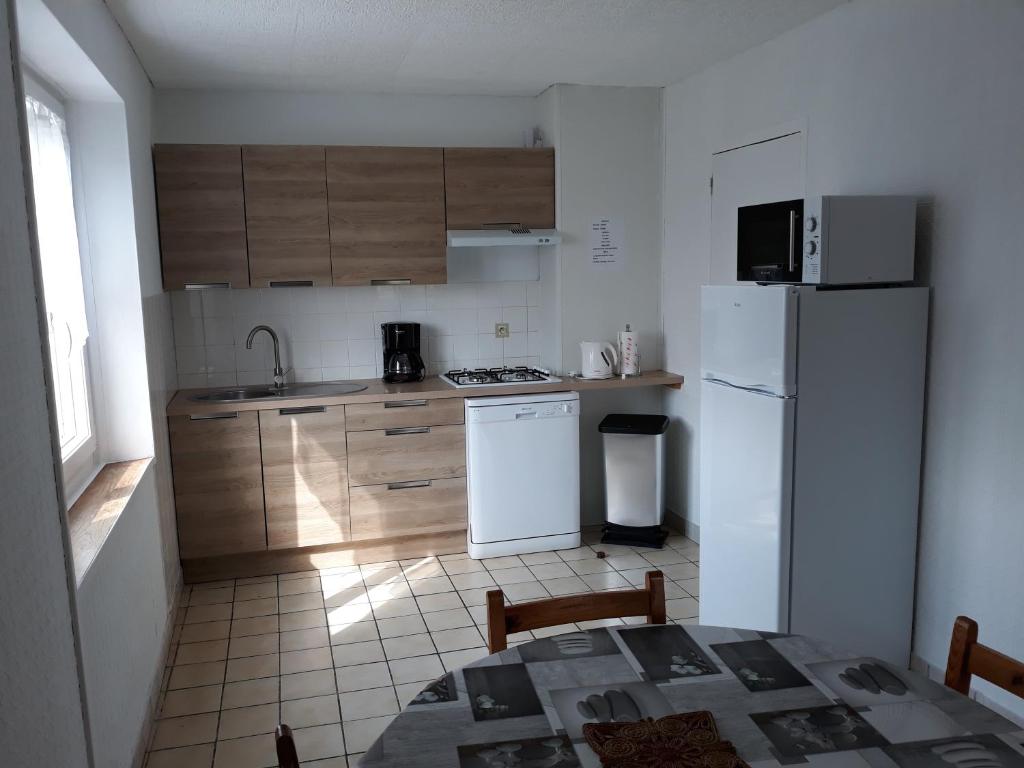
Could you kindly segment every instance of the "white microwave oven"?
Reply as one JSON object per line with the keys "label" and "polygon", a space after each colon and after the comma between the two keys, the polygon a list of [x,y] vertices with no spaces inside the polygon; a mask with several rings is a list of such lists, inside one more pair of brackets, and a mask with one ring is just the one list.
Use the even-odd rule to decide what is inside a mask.
{"label": "white microwave oven", "polygon": [[737,214],[737,280],[764,283],[840,285],[911,282],[914,278],[914,256],[916,200],[909,196],[821,196],[738,207]]}

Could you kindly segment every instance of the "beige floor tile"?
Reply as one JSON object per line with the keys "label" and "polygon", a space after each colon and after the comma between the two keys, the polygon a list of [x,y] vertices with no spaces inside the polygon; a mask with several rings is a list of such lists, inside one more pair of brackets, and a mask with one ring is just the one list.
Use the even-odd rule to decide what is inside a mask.
{"label": "beige floor tile", "polygon": [[156,750],[207,743],[215,741],[218,718],[218,712],[209,713],[169,719],[159,720],[155,726],[152,748]]}
{"label": "beige floor tile", "polygon": [[588,546],[582,546],[578,548],[566,550],[559,550],[558,553],[561,559],[566,562],[569,562],[582,559],[589,559],[594,558],[594,550]]}
{"label": "beige floor tile", "polygon": [[275,703],[279,700],[280,678],[273,677],[253,680],[225,683],[222,701],[222,709],[227,709],[251,706],[262,704]]}
{"label": "beige floor tile", "polygon": [[451,577],[451,583],[460,591],[487,587],[494,588],[496,583],[489,572],[479,572],[456,575]]}
{"label": "beige floor tile", "polygon": [[438,557],[431,555],[426,556],[409,558],[399,560],[398,563],[402,567],[412,566],[421,563],[425,563],[440,562]]}
{"label": "beige floor tile", "polygon": [[186,643],[224,639],[228,637],[231,623],[229,620],[217,621],[183,625],[177,642]]}
{"label": "beige floor tile", "polygon": [[190,585],[192,592],[209,589],[217,589],[234,586],[236,581],[233,579],[226,579],[224,580],[203,582]]}
{"label": "beige floor tile", "polygon": [[175,659],[175,665],[191,664],[214,661],[219,661],[225,659],[227,655],[228,640],[214,640],[204,642],[190,643],[179,645]]}
{"label": "beige floor tile", "polygon": [[314,627],[314,628],[280,632],[280,648],[281,652],[304,650],[320,647],[326,647],[330,645],[330,636],[326,627]]}
{"label": "beige floor tile", "polygon": [[472,626],[474,622],[468,611],[464,608],[457,608],[424,614],[423,619],[429,631],[437,631],[461,627]]}
{"label": "beige floor tile", "polygon": [[397,565],[362,571],[362,580],[368,586],[383,584],[392,581],[404,581],[405,579],[402,569]]}
{"label": "beige floor tile", "polygon": [[327,626],[327,617],[326,612],[322,609],[314,609],[310,610],[287,613],[281,615],[279,627],[281,632]]}
{"label": "beige floor tile", "polygon": [[423,559],[411,564],[402,566],[403,572],[407,580],[415,580],[432,577],[444,576],[446,572],[441,562],[435,559]]}
{"label": "beige floor tile", "polygon": [[[408,582],[413,594],[417,596],[447,592],[454,589],[453,582],[446,576],[427,578]],[[466,574],[463,576],[470,576],[475,574]]]}
{"label": "beige floor tile", "polygon": [[[323,605],[327,608],[333,608],[359,605],[369,603],[370,599],[366,587],[361,585],[330,592],[326,591],[322,594]],[[386,585],[382,585],[376,589],[383,589]]]}
{"label": "beige floor tile", "polygon": [[642,555],[643,559],[652,565],[659,566],[688,562],[687,558],[678,552],[672,549],[666,548],[666,549],[650,551]]}
{"label": "beige floor tile", "polygon": [[593,558],[588,558],[572,561],[568,563],[571,569],[578,575],[585,575],[604,572],[610,572],[614,569],[609,565],[605,559]]}
{"label": "beige floor tile", "polygon": [[281,677],[281,701],[309,698],[326,695],[332,695],[336,693],[334,670],[326,669],[285,675]]}
{"label": "beige floor tile", "polygon": [[691,595],[675,582],[667,578],[664,582],[664,588],[666,599],[676,599],[686,597],[691,597]]}
{"label": "beige floor tile", "polygon": [[296,748],[304,761],[340,756],[345,754],[345,743],[341,726],[338,722],[326,725],[321,725],[293,730],[293,736],[296,744]]}
{"label": "beige floor tile", "polygon": [[512,584],[536,581],[537,579],[527,567],[523,566],[508,568],[490,572],[493,579],[501,586]]}
{"label": "beige floor tile", "polygon": [[318,609],[322,609],[324,606],[323,595],[318,591],[316,592],[306,593],[284,596],[279,598],[279,602],[280,606],[279,610],[280,614]]}
{"label": "beige floor tile", "polygon": [[487,609],[486,605],[474,605],[466,609],[477,626],[486,626],[488,621],[487,614]]}
{"label": "beige floor tile", "polygon": [[385,655],[388,660],[433,654],[436,650],[429,634],[419,634],[388,638],[382,641]]}
{"label": "beige floor tile", "polygon": [[189,624],[228,620],[232,618],[232,603],[221,603],[223,604],[201,605],[193,605],[188,608],[185,615],[185,625]]}
{"label": "beige floor tile", "polygon": [[214,750],[214,744],[207,744],[150,752],[146,764],[146,768],[208,768],[212,765]]}
{"label": "beige floor tile", "polygon": [[667,616],[672,619],[683,619],[696,617],[699,612],[699,606],[698,601],[691,597],[667,600],[666,605]]}
{"label": "beige floor tile", "polygon": [[305,570],[307,571],[302,571],[279,574],[278,577],[279,583],[287,580],[294,579],[309,578],[315,576],[319,576],[319,570]]}
{"label": "beige floor tile", "polygon": [[474,572],[480,572],[485,570],[484,565],[478,560],[473,560],[467,559],[448,561],[442,563],[444,571],[450,576]]}
{"label": "beige floor tile", "polygon": [[345,721],[344,730],[347,747],[352,752],[363,752],[367,750],[394,719],[394,714],[386,716],[354,721]]}
{"label": "beige floor tile", "polygon": [[[394,687],[398,702],[399,711],[409,705],[412,700],[422,691],[425,686],[425,682],[414,682],[399,685]],[[345,716],[346,720],[360,718],[351,718]],[[344,703],[342,706],[344,712]]]}
{"label": "beige floor tile", "polygon": [[218,742],[215,757],[214,768],[272,768],[277,765],[276,744],[275,737],[273,733],[228,740]]}
{"label": "beige floor tile", "polygon": [[378,603],[387,600],[409,598],[413,596],[413,591],[411,586],[412,582],[401,580],[394,580],[382,584],[367,586],[369,602]]}
{"label": "beige floor tile", "polygon": [[462,607],[463,603],[458,593],[454,592],[446,592],[429,595],[416,596],[416,602],[420,610],[424,614],[443,610],[447,610]]}
{"label": "beige floor tile", "polygon": [[160,718],[170,718],[218,711],[220,707],[222,685],[216,684],[206,686],[168,691],[164,699],[160,714]]}
{"label": "beige floor tile", "polygon": [[270,615],[278,613],[278,599],[275,597],[270,597],[251,600],[241,601],[234,603],[234,607],[233,618],[239,619]]}
{"label": "beige floor tile", "polygon": [[524,565],[522,561],[518,556],[513,555],[511,556],[496,557],[490,558],[485,558],[480,561],[485,568],[490,571],[515,567],[520,567]]}
{"label": "beige floor tile", "polygon": [[525,554],[519,556],[523,563],[528,566],[539,565],[541,564],[562,562],[556,551],[544,552]]}
{"label": "beige floor tile", "polygon": [[386,599],[382,601],[376,601],[372,603],[373,614],[375,619],[393,618],[401,616],[414,615],[419,613],[419,609],[414,598],[398,598],[396,599]]}
{"label": "beige floor tile", "polygon": [[236,579],[235,584],[236,587],[262,583],[277,583],[278,579],[277,574],[269,574],[271,575],[266,575],[247,577]]}
{"label": "beige floor tile", "polygon": [[247,656],[265,655],[279,652],[279,635],[275,633],[270,634],[235,637],[231,639],[228,654],[228,658],[237,658]]}
{"label": "beige floor tile", "polygon": [[639,555],[631,553],[630,554],[616,555],[607,557],[606,560],[611,567],[618,571],[641,569],[648,569],[651,564]]}
{"label": "beige floor tile", "polygon": [[682,588],[690,595],[696,598],[699,598],[699,586],[700,578],[691,578],[689,579],[683,579],[678,581],[677,584]]}
{"label": "beige floor tile", "polygon": [[392,684],[388,663],[381,662],[367,664],[343,667],[336,670],[337,687],[339,692],[348,692],[383,687]]}
{"label": "beige floor tile", "polygon": [[321,591],[321,580],[319,574],[315,576],[284,580],[279,583],[278,595],[283,597],[293,595],[317,592]]}
{"label": "beige floor tile", "polygon": [[466,649],[483,645],[483,639],[476,627],[455,628],[431,633],[431,637],[438,652],[443,652]]}
{"label": "beige floor tile", "polygon": [[330,646],[310,649],[281,653],[281,674],[292,674],[323,669],[328,669],[333,666],[332,655]]}
{"label": "beige floor tile", "polygon": [[577,576],[560,578],[548,580],[542,580],[541,583],[552,596],[558,596],[590,592],[589,587]]}
{"label": "beige floor tile", "polygon": [[488,656],[489,652],[486,647],[480,646],[479,647],[445,652],[440,655],[444,669],[449,672],[464,667]]}
{"label": "beige floor tile", "polygon": [[328,575],[321,575],[320,579],[321,583],[320,591],[325,594],[332,594],[337,591],[350,588],[359,587],[364,585],[363,577],[358,568],[354,566],[354,570]]}
{"label": "beige floor tile", "polygon": [[225,661],[217,661],[194,664],[179,665],[172,668],[167,687],[172,690],[208,685],[222,682],[224,678],[225,666]]}
{"label": "beige floor tile", "polygon": [[333,662],[334,666],[339,667],[383,661],[385,657],[381,641],[377,640],[352,643],[332,646]]}
{"label": "beige floor tile", "polygon": [[278,654],[268,654],[264,655],[228,659],[225,682],[232,682],[278,676],[280,672],[280,660]]}
{"label": "beige floor tile", "polygon": [[623,577],[619,573],[612,571],[588,574],[581,576],[582,581],[591,589],[595,591],[625,589],[632,589],[632,585]]}
{"label": "beige floor tile", "polygon": [[[288,724],[293,729],[302,728],[340,722],[339,706],[336,694],[301,699],[284,701],[281,705],[281,722]],[[301,755],[305,761],[306,755],[304,751]]]}
{"label": "beige floor tile", "polygon": [[231,638],[238,637],[275,633],[279,631],[279,617],[275,614],[271,615],[247,618],[235,618],[232,622],[230,634]]}
{"label": "beige floor tile", "polygon": [[[343,720],[348,721],[399,713],[400,709],[395,690],[391,685],[380,688],[340,693],[338,697]],[[409,697],[409,701],[418,694],[422,687],[422,683],[408,684],[416,688]]]}
{"label": "beige floor tile", "polygon": [[459,552],[457,553],[450,553],[437,556],[437,559],[442,562],[447,562],[452,561],[469,559],[468,552]]}
{"label": "beige floor tile", "polygon": [[575,575],[574,571],[564,562],[562,561],[530,566],[530,571],[540,580],[568,577]]}
{"label": "beige floor tile", "polygon": [[497,588],[496,584],[492,586],[458,591],[458,595],[464,605],[468,608],[486,605],[486,593]]}
{"label": "beige floor tile", "polygon": [[326,611],[328,626],[344,625],[361,622],[373,622],[372,608],[368,602],[363,604],[349,605],[339,607],[327,608]]}
{"label": "beige floor tile", "polygon": [[535,638],[551,637],[557,635],[577,631],[576,624],[568,623],[549,627],[540,628],[532,630]]}
{"label": "beige floor tile", "polygon": [[649,566],[647,568],[623,571],[619,572],[632,586],[643,586],[645,583],[645,574],[650,571],[655,569]]}
{"label": "beige floor tile", "polygon": [[377,628],[381,638],[387,638],[415,634],[419,634],[427,631],[426,626],[421,616],[415,615],[382,620],[377,621]]}
{"label": "beige floor tile", "polygon": [[392,679],[394,684],[423,681],[427,681],[435,679],[444,673],[440,658],[436,655],[431,655],[402,659],[398,659],[388,662]]}
{"label": "beige floor tile", "polygon": [[238,586],[235,589],[235,600],[240,601],[246,601],[258,599],[263,599],[276,597],[278,593],[276,578],[274,581],[270,581]]}
{"label": "beige floor tile", "polygon": [[520,602],[548,598],[549,594],[540,582],[536,581],[526,581],[526,582],[506,584],[501,587],[506,599],[513,602]]}
{"label": "beige floor tile", "polygon": [[359,573],[360,569],[359,565],[352,564],[354,565],[343,565],[333,566],[321,569],[319,571],[321,578],[327,575],[334,575],[352,573]]}
{"label": "beige floor tile", "polygon": [[328,627],[332,645],[338,645],[380,639],[375,622],[371,620],[351,624]]}
{"label": "beige floor tile", "polygon": [[221,714],[218,732],[218,740],[231,739],[270,733],[274,733],[276,727],[279,722],[280,708],[276,702],[268,704],[224,710]]}
{"label": "beige floor tile", "polygon": [[192,606],[231,603],[234,599],[234,586],[212,589],[206,589],[196,590],[190,593],[188,605]]}
{"label": "beige floor tile", "polygon": [[680,581],[699,577],[699,566],[691,562],[685,562],[658,567],[663,574],[671,579]]}

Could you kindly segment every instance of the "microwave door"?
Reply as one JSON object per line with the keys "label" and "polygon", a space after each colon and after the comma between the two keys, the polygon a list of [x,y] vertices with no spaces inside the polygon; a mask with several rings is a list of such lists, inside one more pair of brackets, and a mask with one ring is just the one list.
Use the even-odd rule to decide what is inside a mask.
{"label": "microwave door", "polygon": [[767,283],[800,283],[802,279],[802,251],[803,199],[739,207],[737,213],[737,280]]}

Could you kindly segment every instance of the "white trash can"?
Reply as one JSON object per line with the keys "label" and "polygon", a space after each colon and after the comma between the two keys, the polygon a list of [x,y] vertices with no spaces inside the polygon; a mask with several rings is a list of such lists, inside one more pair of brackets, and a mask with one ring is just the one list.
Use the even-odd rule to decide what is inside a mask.
{"label": "white trash can", "polygon": [[603,443],[606,493],[606,522],[603,528],[602,543],[661,548],[668,533],[662,526],[664,515],[664,436],[669,424],[668,416],[647,414],[608,414],[599,425]]}

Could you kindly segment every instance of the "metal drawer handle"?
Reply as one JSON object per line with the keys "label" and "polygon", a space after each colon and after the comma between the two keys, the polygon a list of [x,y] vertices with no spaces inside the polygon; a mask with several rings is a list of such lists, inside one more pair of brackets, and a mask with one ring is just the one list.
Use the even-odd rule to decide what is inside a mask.
{"label": "metal drawer handle", "polygon": [[304,407],[296,407],[279,409],[279,414],[283,416],[316,413],[326,413],[326,406],[306,406]]}
{"label": "metal drawer handle", "polygon": [[427,406],[429,402],[425,399],[418,400],[392,401],[384,402],[384,409],[393,408],[416,407],[423,406]]}
{"label": "metal drawer handle", "polygon": [[229,282],[212,282],[208,283],[185,283],[184,290],[188,291],[197,290],[201,290],[211,288],[230,288],[231,286]]}
{"label": "metal drawer handle", "polygon": [[431,427],[407,427],[405,428],[394,428],[385,430],[385,436],[391,436],[428,433],[431,431]]}
{"label": "metal drawer handle", "polygon": [[313,286],[313,280],[283,280],[281,281],[269,281],[269,287],[306,287]]}
{"label": "metal drawer handle", "polygon": [[409,285],[413,282],[408,278],[395,278],[393,279],[371,279],[370,284],[372,286],[386,286]]}
{"label": "metal drawer handle", "polygon": [[390,483],[387,484],[387,490],[396,490],[429,487],[433,484],[431,480],[417,480],[415,481],[409,481]]}
{"label": "metal drawer handle", "polygon": [[238,417],[238,412],[228,412],[224,413],[220,413],[197,415],[189,415],[189,420],[194,421],[225,419],[232,419]]}

